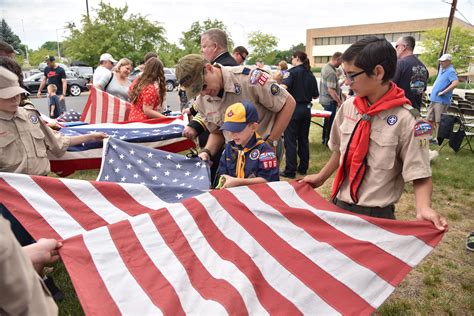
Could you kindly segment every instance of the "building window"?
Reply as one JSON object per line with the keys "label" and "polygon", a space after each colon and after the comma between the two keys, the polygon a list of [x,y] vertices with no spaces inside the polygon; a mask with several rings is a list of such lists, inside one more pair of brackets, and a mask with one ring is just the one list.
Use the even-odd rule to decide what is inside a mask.
{"label": "building window", "polygon": [[329,45],[335,45],[336,43],[336,38],[334,37],[330,37],[329,40]]}
{"label": "building window", "polygon": [[335,44],[337,45],[338,44],[342,44],[343,38],[344,37],[339,36],[335,38]]}
{"label": "building window", "polygon": [[326,37],[322,39],[323,41],[322,40],[322,45],[329,45],[329,39],[330,38]]}
{"label": "building window", "polygon": [[343,36],[342,39],[342,44],[351,44],[350,39],[350,37],[348,36]]}
{"label": "building window", "polygon": [[315,45],[322,45],[322,38],[316,38],[315,41]]}

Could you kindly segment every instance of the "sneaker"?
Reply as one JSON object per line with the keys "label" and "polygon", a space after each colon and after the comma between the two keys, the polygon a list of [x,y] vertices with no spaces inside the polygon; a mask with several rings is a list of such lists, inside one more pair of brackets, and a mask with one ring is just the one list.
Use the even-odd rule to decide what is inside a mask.
{"label": "sneaker", "polygon": [[52,296],[55,301],[55,302],[59,302],[63,300],[64,299],[64,295],[62,291],[57,287],[53,280],[51,276],[44,278],[44,282],[47,287],[51,293]]}
{"label": "sneaker", "polygon": [[280,176],[286,178],[293,179],[295,178],[295,174],[290,174],[285,172],[287,171],[282,171],[281,173],[280,171]]}
{"label": "sneaker", "polygon": [[468,237],[466,245],[467,250],[472,251],[474,251],[474,230]]}

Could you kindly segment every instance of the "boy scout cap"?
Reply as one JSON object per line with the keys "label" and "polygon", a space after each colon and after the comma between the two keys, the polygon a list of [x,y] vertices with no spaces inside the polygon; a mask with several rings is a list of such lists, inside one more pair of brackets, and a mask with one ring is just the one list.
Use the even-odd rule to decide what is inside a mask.
{"label": "boy scout cap", "polygon": [[29,94],[27,91],[19,86],[18,78],[15,74],[4,67],[0,67],[0,99],[8,99],[23,93]]}
{"label": "boy scout cap", "polygon": [[250,102],[246,101],[242,101],[231,105],[226,109],[224,117],[224,123],[220,130],[225,130],[233,132],[241,132],[249,123],[258,122],[258,113],[254,105]]}
{"label": "boy scout cap", "polygon": [[195,54],[191,54],[185,56],[181,58],[176,66],[175,71],[178,82],[184,89],[186,91],[186,95],[190,98],[194,98],[196,96],[202,91],[204,79],[204,67],[207,62],[201,55]]}

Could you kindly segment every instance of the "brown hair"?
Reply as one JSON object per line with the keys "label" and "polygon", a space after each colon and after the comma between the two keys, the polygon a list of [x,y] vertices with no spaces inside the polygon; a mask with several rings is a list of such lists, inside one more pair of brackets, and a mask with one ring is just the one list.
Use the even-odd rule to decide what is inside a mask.
{"label": "brown hair", "polygon": [[152,57],[146,61],[143,73],[141,75],[137,80],[130,94],[130,98],[132,103],[136,102],[142,90],[149,85],[152,84],[158,83],[159,88],[158,90],[160,98],[160,102],[159,107],[161,108],[164,101],[165,96],[166,92],[164,70],[162,62],[156,57]]}

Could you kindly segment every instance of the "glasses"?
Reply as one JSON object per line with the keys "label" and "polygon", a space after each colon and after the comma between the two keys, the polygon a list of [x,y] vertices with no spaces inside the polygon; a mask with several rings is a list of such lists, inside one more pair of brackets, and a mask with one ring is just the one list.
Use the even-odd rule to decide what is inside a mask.
{"label": "glasses", "polygon": [[354,78],[355,78],[360,75],[366,72],[364,71],[366,70],[362,70],[362,71],[352,74],[349,74],[345,72],[344,71],[344,75],[346,79],[349,83],[353,83],[354,82]]}

